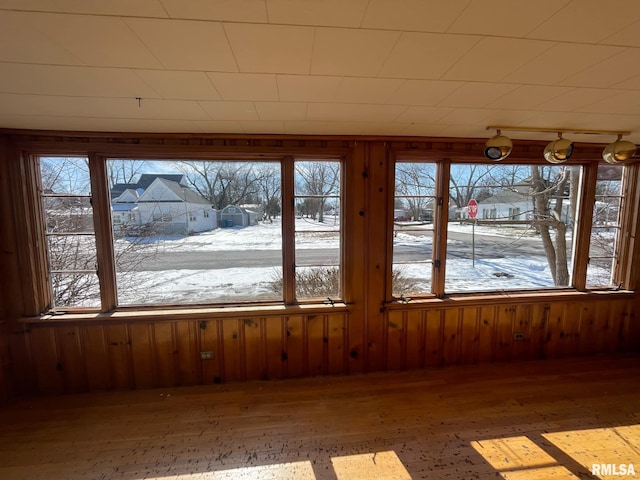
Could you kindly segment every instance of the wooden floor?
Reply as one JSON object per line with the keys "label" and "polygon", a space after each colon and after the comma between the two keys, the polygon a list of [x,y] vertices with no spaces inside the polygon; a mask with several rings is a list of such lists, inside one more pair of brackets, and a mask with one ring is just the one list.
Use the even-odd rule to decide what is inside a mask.
{"label": "wooden floor", "polygon": [[592,464],[613,464],[616,469],[633,467],[640,476],[640,355],[446,368],[421,371],[165,389],[22,399],[0,408],[0,479],[181,479],[368,479],[492,479],[634,478],[591,474]]}

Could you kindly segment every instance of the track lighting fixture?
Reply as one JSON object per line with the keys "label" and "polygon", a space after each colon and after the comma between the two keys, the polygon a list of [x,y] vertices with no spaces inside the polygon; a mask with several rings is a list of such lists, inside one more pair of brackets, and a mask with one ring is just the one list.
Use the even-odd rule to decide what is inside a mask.
{"label": "track lighting fixture", "polygon": [[564,162],[570,158],[573,151],[573,146],[571,141],[562,137],[562,132],[558,132],[558,139],[555,140],[549,143],[546,147],[543,154],[545,159],[550,163],[556,164]]}
{"label": "track lighting fixture", "polygon": [[614,164],[631,159],[636,153],[636,145],[632,142],[620,140],[623,136],[619,133],[616,141],[608,145],[605,148],[602,155],[604,160],[608,163]]}
{"label": "track lighting fixture", "polygon": [[544,158],[550,163],[557,164],[567,161],[573,153],[573,145],[571,140],[563,138],[563,133],[568,133],[584,135],[617,135],[617,140],[606,146],[602,154],[603,159],[608,163],[613,164],[629,160],[636,155],[637,148],[635,144],[629,141],[623,141],[621,136],[630,135],[629,131],[582,130],[528,127],[494,126],[487,126],[486,130],[496,130],[497,134],[489,139],[485,145],[484,154],[489,160],[498,161],[505,159],[511,152],[513,144],[511,140],[501,134],[502,130],[542,133],[557,133],[558,138],[547,145],[543,153]]}
{"label": "track lighting fixture", "polygon": [[512,150],[513,143],[508,137],[501,135],[501,130],[497,128],[496,135],[492,137],[486,142],[484,152],[485,157],[494,161],[499,161],[508,157]]}

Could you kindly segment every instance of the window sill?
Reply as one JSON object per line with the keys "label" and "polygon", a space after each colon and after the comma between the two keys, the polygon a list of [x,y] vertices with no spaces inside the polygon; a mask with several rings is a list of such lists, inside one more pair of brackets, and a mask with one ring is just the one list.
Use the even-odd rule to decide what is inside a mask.
{"label": "window sill", "polygon": [[161,309],[151,308],[123,309],[108,313],[92,312],[76,312],[54,313],[37,316],[21,318],[19,323],[33,325],[70,324],[80,323],[87,324],[154,322],[185,320],[207,320],[229,318],[258,316],[263,317],[299,315],[310,315],[349,312],[349,306],[341,302],[337,302],[332,305],[324,304],[317,304],[254,306],[241,306],[200,308]]}
{"label": "window sill", "polygon": [[620,297],[633,296],[636,292],[628,290],[598,290],[580,291],[572,289],[562,289],[564,290],[527,292],[518,291],[494,293],[488,292],[484,294],[475,293],[471,294],[452,294],[442,298],[434,297],[425,297],[412,299],[408,301],[402,301],[398,300],[386,303],[385,308],[392,310],[397,310],[428,307],[435,308],[452,308],[464,306],[477,306],[499,304],[534,303],[541,303],[557,301],[583,301],[605,296],[609,297],[613,296]]}

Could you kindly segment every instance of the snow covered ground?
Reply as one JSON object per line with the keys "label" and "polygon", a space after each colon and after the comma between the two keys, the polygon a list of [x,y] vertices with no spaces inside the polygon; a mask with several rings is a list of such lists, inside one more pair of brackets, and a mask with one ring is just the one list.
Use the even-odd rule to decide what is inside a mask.
{"label": "snow covered ground", "polygon": [[[282,295],[273,291],[273,283],[280,275],[279,269],[271,267],[229,268],[211,270],[173,270],[146,272],[118,273],[120,305],[160,303],[184,304],[280,300]],[[475,267],[469,259],[450,257],[446,263],[446,292],[493,291],[532,289],[552,287],[553,283],[546,258],[541,248],[539,255],[476,259]],[[146,247],[155,249],[160,255],[165,252],[191,252],[243,250],[247,249],[280,250],[282,237],[280,221],[275,221],[244,228],[225,228],[182,238],[160,238],[148,243]],[[296,219],[296,247],[305,249],[324,248],[337,248],[339,244],[337,221],[331,218],[323,224],[307,219]],[[401,267],[405,277],[409,277],[417,282],[417,288],[425,293],[429,291],[430,264],[408,264]],[[516,234],[513,229],[500,230],[495,228],[477,226],[476,233],[486,235],[510,236],[521,235],[522,231]],[[430,236],[401,235],[394,240],[403,244],[423,244],[430,241]],[[450,231],[470,232],[471,226],[450,223]]]}

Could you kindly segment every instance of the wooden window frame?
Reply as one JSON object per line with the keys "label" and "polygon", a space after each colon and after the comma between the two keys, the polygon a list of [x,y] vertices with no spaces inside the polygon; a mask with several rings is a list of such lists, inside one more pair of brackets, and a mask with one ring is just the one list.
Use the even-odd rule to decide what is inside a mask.
{"label": "wooden window frame", "polygon": [[[437,205],[433,222],[434,236],[432,258],[431,292],[424,292],[411,300],[424,301],[447,298],[456,299],[502,295],[503,291],[463,292],[447,293],[445,289],[448,211],[451,166],[462,164],[474,164],[493,165],[497,163],[464,155],[459,158],[443,158],[434,152],[409,152],[400,150],[392,153],[389,171],[393,172],[389,181],[391,205],[395,196],[395,165],[400,162],[420,162],[436,164],[436,178],[435,193]],[[509,296],[540,294],[553,295],[554,293],[612,291],[620,290],[635,291],[638,275],[632,272],[631,262],[616,262],[612,274],[616,287],[588,287],[586,283],[591,237],[593,210],[596,194],[596,185],[599,165],[603,164],[603,160],[595,161],[587,159],[570,161],[563,165],[582,167],[581,186],[579,193],[579,209],[576,213],[575,238],[573,248],[572,285],[564,287],[551,287],[542,289],[520,290],[508,291]],[[633,206],[640,203],[640,163],[624,164],[622,179],[622,198],[619,237],[616,241],[617,258],[631,258],[636,247],[634,233],[639,229],[640,215]],[[550,165],[545,160],[528,156],[524,158],[511,158],[503,164]],[[392,288],[387,288],[386,304],[390,305],[407,302],[402,298],[396,298],[391,293]],[[392,260],[387,267],[387,284],[391,286],[392,272]],[[388,241],[392,252],[393,226],[388,229]],[[393,213],[393,205],[389,210]]]}
{"label": "wooden window frame", "polygon": [[[326,306],[321,299],[297,300],[295,281],[295,236],[294,195],[295,161],[331,161],[340,163],[340,206],[344,210],[345,155],[328,154],[323,151],[313,155],[307,152],[294,155],[261,155],[233,153],[195,156],[197,161],[262,162],[279,162],[281,171],[283,293],[280,301],[254,302],[203,303],[190,305],[180,304],[163,304],[120,306],[117,300],[117,288],[110,199],[107,170],[107,161],[128,158],[160,160],[192,157],[187,153],[180,154],[140,155],[135,153],[135,149],[128,153],[113,154],[92,152],[74,153],[73,156],[82,156],[88,158],[97,256],[97,270],[100,292],[101,308],[64,307],[52,308],[52,294],[48,279],[47,247],[44,238],[44,214],[40,199],[39,159],[43,157],[72,156],[71,152],[42,150],[37,153],[25,153],[25,177],[31,179],[25,193],[24,201],[32,214],[23,224],[30,230],[32,238],[37,238],[35,251],[24,256],[25,262],[31,264],[33,272],[47,272],[45,276],[33,274],[31,286],[39,294],[33,296],[32,302],[25,310],[29,315],[102,314],[120,311],[152,310],[157,309],[180,310],[246,308],[297,307],[312,308],[319,305]],[[340,279],[342,294],[330,307],[344,305],[346,286],[344,282],[344,219],[340,217]]]}

